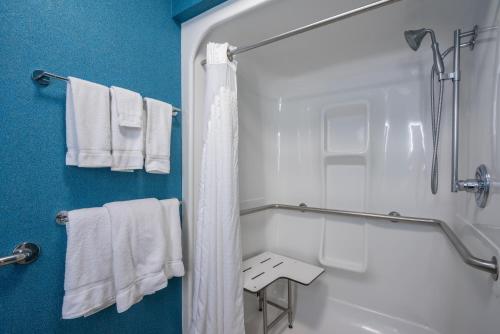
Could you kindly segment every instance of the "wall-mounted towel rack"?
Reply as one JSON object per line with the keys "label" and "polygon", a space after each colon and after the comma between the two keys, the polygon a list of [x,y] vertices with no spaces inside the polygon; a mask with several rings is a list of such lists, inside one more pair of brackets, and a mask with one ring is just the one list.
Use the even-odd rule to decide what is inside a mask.
{"label": "wall-mounted towel rack", "polygon": [[[38,69],[39,70],[34,70],[31,77],[33,81],[37,82],[38,84],[42,86],[46,86],[50,84],[51,80],[52,79],[50,78],[64,81],[68,81],[68,78],[42,70]],[[181,112],[181,109],[177,107],[172,107],[173,111],[173,116],[177,116],[178,113]]]}
{"label": "wall-mounted towel rack", "polygon": [[[55,220],[57,224],[62,225],[64,225],[69,222],[68,213],[68,211],[59,211],[56,215],[56,216]],[[183,202],[181,201],[179,201],[179,206],[182,206]]]}
{"label": "wall-mounted towel rack", "polygon": [[246,209],[240,211],[240,216],[251,214],[272,209],[288,210],[324,214],[329,214],[346,216],[380,220],[386,220],[391,222],[431,224],[439,227],[449,240],[457,251],[465,263],[474,268],[490,273],[495,281],[498,279],[499,271],[497,260],[494,255],[491,260],[482,259],[474,256],[453,231],[446,222],[435,219],[403,216],[399,216],[398,214],[393,212],[388,215],[373,213],[360,212],[310,207],[309,207],[302,202],[299,206],[282,204],[272,204]]}

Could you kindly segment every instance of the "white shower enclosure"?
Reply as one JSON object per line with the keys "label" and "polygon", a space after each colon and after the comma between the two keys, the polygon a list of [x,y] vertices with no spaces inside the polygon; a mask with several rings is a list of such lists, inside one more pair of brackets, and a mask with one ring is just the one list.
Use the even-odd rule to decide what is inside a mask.
{"label": "white shower enclosure", "polygon": [[[402,0],[318,29],[238,55],[239,158],[240,204],[242,210],[274,203],[387,214],[396,210],[400,215],[440,219],[447,223],[474,255],[484,259],[500,258],[500,204],[497,181],[500,175],[499,61],[500,57],[499,0]],[[285,320],[272,329],[271,333],[409,334],[500,334],[500,283],[489,274],[466,265],[443,232],[433,225],[395,223],[340,216],[277,210],[268,210],[241,217],[243,256],[247,258],[267,250],[321,266],[326,272],[308,287],[294,286],[296,312],[294,329],[289,329]],[[183,286],[184,330],[191,312],[191,265],[201,152],[201,132],[205,77],[203,66],[207,41],[227,42],[235,46],[243,46],[369,3],[365,0],[234,0],[226,3],[184,24],[182,28],[183,128],[183,174],[185,255],[187,271]],[[429,77],[433,60],[428,39],[417,52],[410,49],[403,36],[404,30],[426,27],[435,31],[442,50],[452,45],[454,29],[470,30],[476,24],[480,31],[474,50],[462,49],[459,178],[472,178],[477,166],[485,163],[491,175],[492,187],[486,209],[477,209],[473,194],[450,191],[451,167],[451,82],[446,82],[439,154],[439,188],[437,196],[430,193],[430,175],[432,147]],[[261,315],[255,295],[245,294],[245,327],[248,334],[262,333]],[[270,299],[286,304],[286,283],[277,281],[267,292]],[[447,71],[452,70],[452,56],[445,59]],[[270,307],[271,317],[277,311]]]}

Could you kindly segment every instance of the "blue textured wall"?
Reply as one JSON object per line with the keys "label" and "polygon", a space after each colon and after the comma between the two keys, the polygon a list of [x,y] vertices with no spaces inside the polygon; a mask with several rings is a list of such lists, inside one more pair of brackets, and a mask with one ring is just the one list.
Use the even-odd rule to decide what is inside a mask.
{"label": "blue textured wall", "polygon": [[186,21],[219,4],[228,0],[173,0],[172,7],[172,13],[173,17],[177,22],[181,23]]}
{"label": "blue textured wall", "polygon": [[181,127],[179,119],[173,122],[171,174],[167,176],[147,174],[143,172],[129,173],[112,172],[107,169],[82,169],[65,166],[65,133],[64,124],[65,84],[57,81],[45,88],[38,87],[30,79],[31,70],[39,68],[63,75],[71,75],[107,85],[116,85],[137,91],[144,95],[180,105],[180,28],[171,18],[171,0],[124,1],[118,0],[67,1],[45,0],[1,0],[0,8],[0,256],[8,255],[19,241],[32,241],[41,244],[43,254],[38,261],[28,266],[14,265],[0,268],[0,333],[135,333],[181,333],[181,279],[170,280],[167,288],[145,299],[123,314],[117,314],[114,306],[90,317],[73,320],[60,320],[61,316],[66,239],[65,228],[55,224],[54,217],[58,210],[98,206],[110,201],[149,197],[167,198],[181,196]]}

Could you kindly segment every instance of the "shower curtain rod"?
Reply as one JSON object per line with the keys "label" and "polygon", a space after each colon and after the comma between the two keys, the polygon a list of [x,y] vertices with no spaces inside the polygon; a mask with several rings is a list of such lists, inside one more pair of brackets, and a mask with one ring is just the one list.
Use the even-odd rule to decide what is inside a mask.
{"label": "shower curtain rod", "polygon": [[447,223],[441,220],[415,217],[401,216],[396,212],[392,212],[387,215],[382,214],[331,209],[310,207],[303,203],[298,206],[282,204],[272,204],[246,209],[240,210],[240,216],[247,215],[272,209],[276,209],[327,214],[364,218],[378,220],[386,220],[395,223],[419,223],[436,225],[441,229],[457,251],[465,263],[476,269],[490,273],[495,281],[499,278],[499,270],[497,260],[494,255],[491,260],[482,259],[474,256],[458,237],[453,230],[449,227]]}
{"label": "shower curtain rod", "polygon": [[[361,13],[373,9],[384,6],[386,5],[401,0],[380,0],[333,16],[289,31],[247,46],[239,47],[227,51],[227,56],[230,61],[234,60],[232,56],[242,53],[291,37],[327,25]],[[206,59],[201,61],[201,65],[206,65]]]}

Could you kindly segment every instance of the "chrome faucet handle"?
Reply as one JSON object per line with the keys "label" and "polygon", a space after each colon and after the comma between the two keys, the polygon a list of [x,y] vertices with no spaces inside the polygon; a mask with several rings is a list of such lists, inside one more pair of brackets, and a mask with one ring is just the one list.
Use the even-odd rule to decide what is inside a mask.
{"label": "chrome faucet handle", "polygon": [[484,189],[484,185],[480,180],[474,179],[469,179],[465,180],[460,180],[458,183],[458,188],[460,191],[464,191],[468,192],[475,193],[479,192],[483,187]]}
{"label": "chrome faucet handle", "polygon": [[477,178],[473,179],[459,180],[457,183],[457,190],[462,191],[470,192],[475,194],[476,203],[478,207],[483,208],[485,207],[487,202],[489,193],[490,185],[490,176],[485,165],[480,165],[476,170],[475,177]]}

